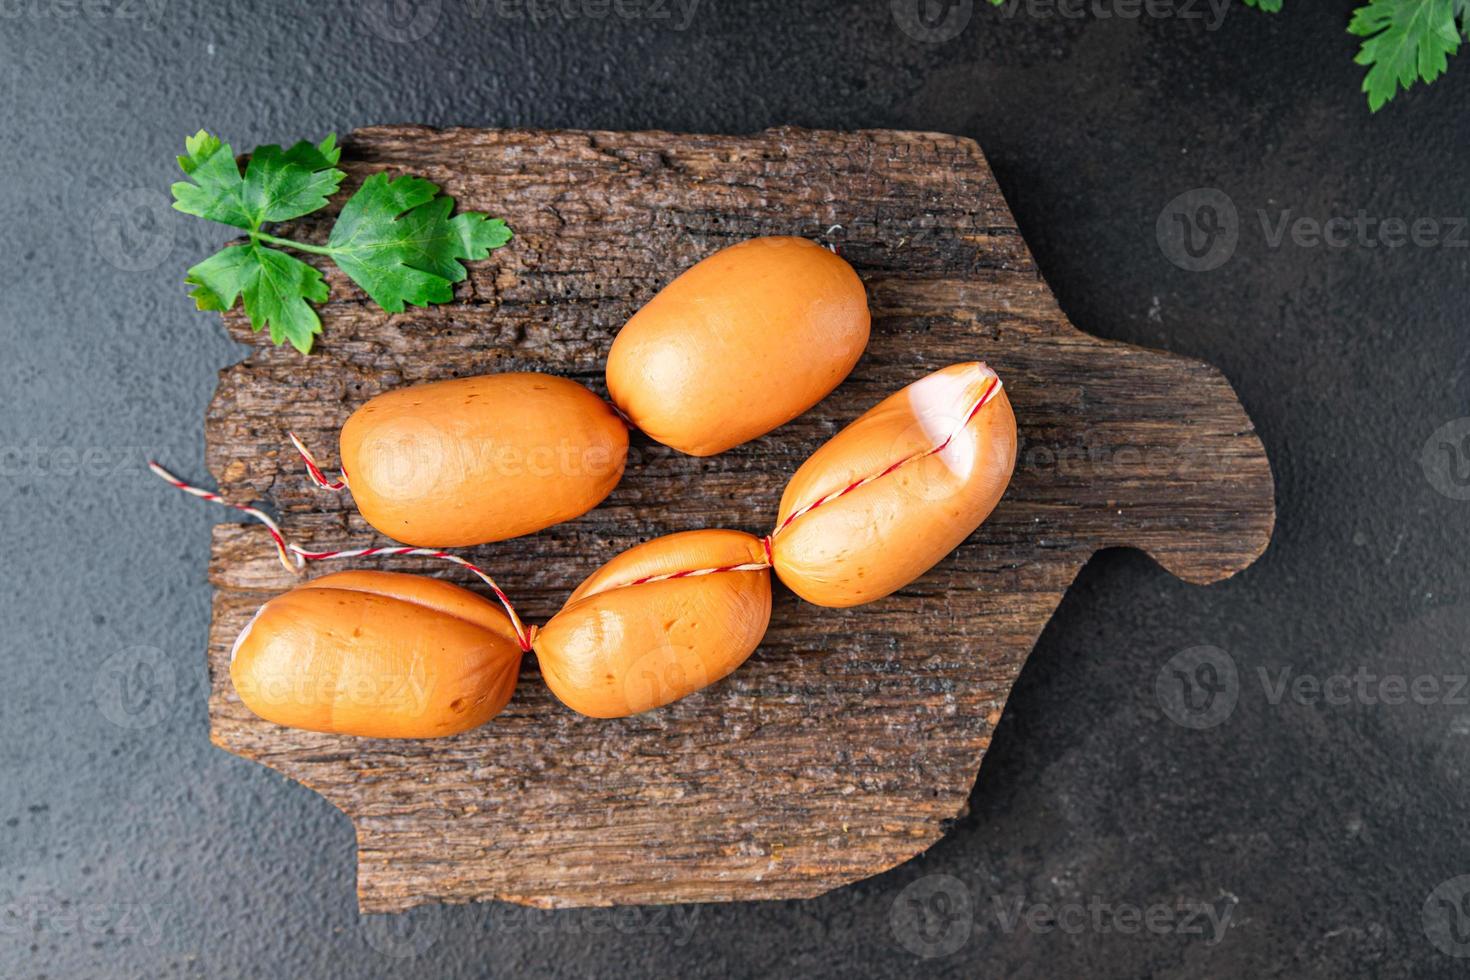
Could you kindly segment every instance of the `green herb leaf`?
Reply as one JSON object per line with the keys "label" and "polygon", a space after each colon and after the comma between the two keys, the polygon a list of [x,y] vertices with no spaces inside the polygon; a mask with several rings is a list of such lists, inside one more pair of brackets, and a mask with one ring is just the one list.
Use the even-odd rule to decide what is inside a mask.
{"label": "green herb leaf", "polygon": [[201,129],[194,135],[186,138],[186,155],[177,157],[177,161],[181,169],[187,175],[192,174],[201,164],[221,148],[222,144],[218,138]]}
{"label": "green herb leaf", "polygon": [[238,192],[242,181],[231,147],[201,129],[196,135],[186,140],[186,155],[177,158],[181,170],[195,182],[177,182],[171,186],[175,210],[237,227],[248,228],[251,224]]}
{"label": "green herb leaf", "polygon": [[423,306],[453,300],[452,286],[468,276],[462,261],[484,259],[491,249],[503,246],[513,237],[505,222],[474,211],[450,217],[454,202],[447,196],[438,196],[439,187],[423,178],[405,175],[392,180],[384,172],[371,176],[344,206],[326,246],[333,259],[384,311],[402,313],[406,303]]}
{"label": "green herb leaf", "polygon": [[279,222],[302,216],[323,208],[346,175],[335,166],[341,156],[333,134],[315,146],[304,140],[285,150],[276,144],[256,147],[242,177],[231,146],[203,130],[186,140],[186,155],[177,158],[181,169],[190,180],[171,185],[176,210],[247,230],[257,230],[264,222]]}
{"label": "green herb leaf", "polygon": [[1348,32],[1364,38],[1355,62],[1369,67],[1361,88],[1367,94],[1370,110],[1375,112],[1394,96],[1400,88],[1406,90],[1417,81],[1432,82],[1447,69],[1447,56],[1456,54],[1460,41],[1456,20],[1457,13],[1468,21],[1466,4],[1461,0],[1372,0],[1355,12]]}
{"label": "green herb leaf", "polygon": [[268,329],[275,344],[289,342],[303,353],[309,352],[322,324],[311,304],[327,301],[329,290],[320,271],[284,252],[281,247],[330,257],[384,309],[397,314],[409,303],[423,306],[453,300],[453,284],[467,277],[463,262],[485,258],[490,250],[505,245],[513,236],[504,221],[471,211],[450,217],[455,203],[431,182],[409,175],[391,181],[386,174],[375,174],[347,201],[326,245],[294,241],[266,232],[261,226],[304,216],[325,207],[346,175],[336,167],[341,153],[332,134],[316,145],[303,141],[285,149],[273,144],[255,148],[242,175],[231,146],[202,129],[186,141],[185,153],[176,159],[187,180],[172,185],[175,209],[246,230],[248,243],[224,249],[190,269],[186,280],[199,310],[228,311],[241,301],[254,330]]}
{"label": "green herb leaf", "polygon": [[1263,11],[1272,13],[1281,11],[1283,0],[1244,0],[1247,6],[1253,7]]}
{"label": "green herb leaf", "polygon": [[321,324],[317,314],[307,301],[324,302],[330,294],[320,272],[312,266],[280,251],[253,242],[245,245],[227,247],[189,270],[186,282],[195,287],[190,293],[200,310],[228,311],[243,297],[244,309],[255,331],[268,327],[273,343],[289,342],[302,353],[309,353],[315,335],[321,332]]}

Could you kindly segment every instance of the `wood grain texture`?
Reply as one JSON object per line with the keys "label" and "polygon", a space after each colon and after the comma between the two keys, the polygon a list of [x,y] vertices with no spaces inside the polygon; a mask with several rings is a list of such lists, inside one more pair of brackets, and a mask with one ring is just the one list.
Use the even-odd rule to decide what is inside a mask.
{"label": "wood grain texture", "polygon": [[[603,394],[602,363],[619,325],[678,272],[718,248],[756,234],[798,234],[836,244],[866,282],[875,322],[870,347],[849,380],[810,412],[767,436],[710,459],[687,458],[635,434],[627,475],[604,505],[584,517],[529,537],[473,549],[532,622],[544,622],[584,576],[620,550],[659,534],[709,526],[768,532],[785,480],[828,436],[889,393],[943,365],[983,357],[1004,379],[1022,431],[1020,461],[1011,487],[991,520],[930,574],[886,600],[844,611],[809,606],[778,585],[770,635],[748,663],[725,681],[664,709],[616,722],[582,718],[559,706],[528,659],[510,708],[484,728],[446,741],[387,742],[283,730],[249,714],[231,688],[226,662],[235,635],[264,598],[291,585],[261,528],[223,524],[215,529],[210,577],[216,589],[210,651],[212,740],[298,780],[343,809],[358,829],[360,903],[365,912],[491,898],[548,906],[808,897],[894,866],[928,847],[964,809],[982,757],[1024,659],[1079,568],[1098,547],[1136,545],[1188,582],[1214,582],[1245,567],[1266,548],[1274,518],[1273,483],[1262,447],[1227,381],[1204,363],[1084,336],[1068,323],[1039,274],[977,145],[931,133],[772,131],[742,138],[651,133],[494,131],[380,127],[356,131],[344,144],[349,188],[379,169],[418,173],[441,184],[462,206],[507,217],[518,238],[473,269],[451,305],[387,316],[333,268],[319,351],[309,358],[264,344],[238,313],[224,317],[232,336],[255,347],[247,360],[223,371],[207,420],[208,466],[229,500],[266,502],[298,542],[321,549],[386,543],[355,514],[350,497],[314,490],[284,437],[292,428],[335,465],[337,428],[365,399],[401,384],[508,370],[539,370],[575,378]],[[474,581],[437,563],[400,561],[378,566]],[[312,241],[326,236],[320,216],[290,229]]]}

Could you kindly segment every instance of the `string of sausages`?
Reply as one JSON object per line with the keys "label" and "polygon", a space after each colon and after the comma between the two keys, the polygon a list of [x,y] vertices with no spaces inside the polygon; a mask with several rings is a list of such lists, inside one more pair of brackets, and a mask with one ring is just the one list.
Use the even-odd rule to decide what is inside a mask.
{"label": "string of sausages", "polygon": [[[447,561],[467,569],[487,585],[504,608],[523,652],[531,652],[537,626],[526,627],[508,597],[489,574],[471,562],[450,552],[439,549],[404,546],[388,546],[320,551],[309,551],[289,541],[275,520],[260,509],[226,500],[218,494],[186,483],[150,459],[148,466],[151,472],[177,489],[203,500],[231,508],[248,515],[264,525],[272,539],[283,567],[293,575],[299,574],[307,562],[372,557],[427,557]],[[761,539],[765,560],[649,575],[627,582],[624,587],[730,572],[766,570],[773,567],[773,539],[797,519],[824,505],[890,474],[902,467],[943,452],[986,404],[999,394],[1003,383],[996,376],[944,440],[931,448],[910,454],[876,473],[853,482],[794,511],[770,534]],[[347,472],[343,471],[340,480],[329,479],[311,452],[293,432],[287,432],[289,439],[302,458],[311,481],[321,489],[339,491],[348,488]]]}

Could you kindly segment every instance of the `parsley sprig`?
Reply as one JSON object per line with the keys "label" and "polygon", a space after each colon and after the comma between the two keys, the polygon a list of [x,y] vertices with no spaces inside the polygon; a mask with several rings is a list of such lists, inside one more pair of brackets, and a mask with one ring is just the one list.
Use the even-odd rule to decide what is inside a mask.
{"label": "parsley sprig", "polygon": [[386,173],[374,174],[345,202],[325,245],[298,242],[267,233],[263,226],[305,216],[325,207],[346,176],[336,165],[341,155],[333,134],[315,146],[303,140],[286,150],[274,144],[255,148],[242,175],[231,146],[203,130],[186,140],[186,153],[177,160],[187,179],[171,186],[176,210],[244,230],[249,238],[244,244],[228,246],[188,270],[186,281],[199,309],[225,311],[241,302],[254,330],[267,329],[274,344],[288,343],[307,354],[322,326],[313,304],[327,301],[329,291],[319,269],[281,250],[285,248],[330,258],[386,312],[401,313],[408,304],[423,306],[452,301],[454,284],[468,277],[463,262],[482,259],[513,237],[504,221],[473,211],[450,216],[455,202],[430,181],[409,174],[391,179]]}
{"label": "parsley sprig", "polygon": [[[1447,70],[1447,58],[1457,52],[1462,36],[1470,36],[1470,0],[1370,0],[1356,9],[1349,23],[1348,32],[1362,40],[1354,62],[1368,69],[1361,86],[1372,112],[1376,112],[1395,96],[1400,89],[1407,90],[1418,81],[1431,83]],[[1267,12],[1278,12],[1283,0],[1243,0],[1246,4]]]}
{"label": "parsley sprig", "polygon": [[1406,90],[1418,80],[1431,83],[1447,70],[1447,57],[1457,52],[1463,32],[1470,32],[1470,0],[1373,0],[1355,11],[1348,32],[1363,38],[1355,63],[1369,67],[1362,85],[1372,111],[1377,111],[1401,89]]}

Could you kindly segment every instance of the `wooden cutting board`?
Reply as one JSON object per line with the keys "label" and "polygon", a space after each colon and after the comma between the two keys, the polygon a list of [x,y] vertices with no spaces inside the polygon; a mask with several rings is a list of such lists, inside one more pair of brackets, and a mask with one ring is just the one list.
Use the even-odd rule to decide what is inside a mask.
{"label": "wooden cutting board", "polygon": [[[238,313],[223,318],[233,338],[255,346],[247,360],[223,371],[206,423],[208,466],[229,500],[266,502],[298,543],[323,549],[388,543],[357,517],[350,498],[313,489],[284,435],[292,428],[335,465],[337,428],[366,399],[399,385],[515,369],[560,373],[605,394],[603,360],[620,325],[677,273],[718,248],[757,234],[803,235],[836,246],[865,280],[874,318],[870,348],[846,383],[807,414],[763,438],[710,459],[688,458],[635,434],[626,477],[597,511],[533,536],[473,549],[531,622],[545,622],[580,579],[623,549],[663,533],[715,526],[769,532],[784,483],[804,458],[851,419],[905,384],[949,363],[985,358],[1004,378],[1023,437],[1015,481],[991,519],[940,566],[891,598],[846,611],[814,608],[778,585],[769,637],[740,671],[705,691],[640,717],[605,722],[575,715],[551,697],[529,657],[510,708],[483,728],[447,741],[377,741],[285,730],[249,714],[232,690],[226,666],[233,638],[262,601],[292,584],[259,526],[218,525],[213,533],[210,723],[215,744],[296,778],[343,810],[357,827],[360,907],[378,913],[427,902],[501,899],[547,907],[808,897],[889,868],[926,849],[965,808],[981,761],[1021,665],[1078,569],[1098,547],[1135,545],[1187,582],[1212,583],[1248,566],[1266,547],[1274,521],[1273,484],[1262,446],[1227,381],[1205,363],[1084,336],[1068,323],[1040,275],[977,144],[933,133],[775,131],[740,137],[605,132],[450,130],[397,126],[358,130],[344,144],[349,189],[377,170],[409,171],[440,183],[464,207],[507,218],[517,239],[473,268],[450,305],[393,316],[376,309],[334,268],[318,352],[308,358],[264,344]],[[476,582],[439,562],[364,563]],[[294,237],[325,238],[321,216],[293,227]]]}

